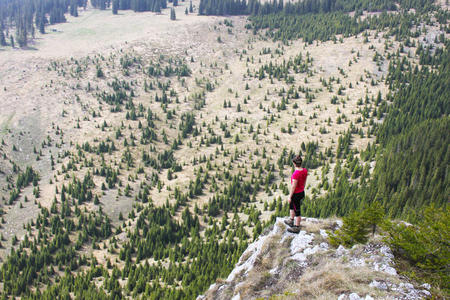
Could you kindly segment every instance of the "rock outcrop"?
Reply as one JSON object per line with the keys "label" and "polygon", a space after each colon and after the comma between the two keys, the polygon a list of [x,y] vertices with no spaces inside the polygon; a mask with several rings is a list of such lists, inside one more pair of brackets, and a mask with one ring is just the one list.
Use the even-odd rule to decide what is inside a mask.
{"label": "rock outcrop", "polygon": [[327,230],[333,230],[343,224],[338,220],[320,220],[312,218],[302,218],[302,231],[298,234],[293,234],[286,231],[286,226],[281,218],[277,218],[275,225],[268,229],[254,242],[245,251],[227,279],[218,281],[210,287],[208,291],[196,299],[267,299],[279,296],[283,299],[337,299],[341,300],[376,299],[423,299],[430,296],[430,285],[415,286],[406,278],[398,275],[394,265],[394,257],[389,247],[382,243],[380,238],[373,237],[367,245],[356,245],[351,249],[347,249],[341,246],[336,249],[328,245],[327,236]]}

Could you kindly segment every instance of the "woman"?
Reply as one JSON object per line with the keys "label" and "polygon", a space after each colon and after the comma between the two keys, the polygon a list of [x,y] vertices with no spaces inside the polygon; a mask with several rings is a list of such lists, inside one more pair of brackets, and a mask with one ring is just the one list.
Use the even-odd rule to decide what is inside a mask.
{"label": "woman", "polygon": [[295,169],[291,177],[291,191],[289,196],[290,212],[290,219],[284,222],[291,227],[286,230],[293,233],[299,233],[300,231],[301,215],[300,217],[301,207],[301,203],[305,196],[304,189],[308,173],[307,169],[301,167],[302,163],[302,159],[298,154],[292,161],[294,165]]}

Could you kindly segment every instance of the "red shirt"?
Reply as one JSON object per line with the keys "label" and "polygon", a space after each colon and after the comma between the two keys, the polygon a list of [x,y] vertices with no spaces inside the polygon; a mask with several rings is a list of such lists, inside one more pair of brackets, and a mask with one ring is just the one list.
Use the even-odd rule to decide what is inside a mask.
{"label": "red shirt", "polygon": [[300,193],[304,191],[304,189],[308,173],[307,169],[305,168],[304,168],[300,170],[295,170],[291,177],[291,186],[293,180],[297,180],[297,185],[295,190],[294,193]]}

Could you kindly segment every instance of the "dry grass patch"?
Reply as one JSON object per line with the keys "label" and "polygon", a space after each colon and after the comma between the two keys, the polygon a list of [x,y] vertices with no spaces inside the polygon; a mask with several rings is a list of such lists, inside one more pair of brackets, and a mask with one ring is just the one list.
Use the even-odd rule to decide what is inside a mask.
{"label": "dry grass patch", "polygon": [[[266,269],[270,269],[275,265],[279,265],[282,261],[282,257],[287,254],[287,249],[283,247],[279,247],[279,243],[281,236],[282,235],[278,234],[272,237],[271,240],[264,244],[261,253],[262,256],[260,260],[261,266],[262,267]],[[274,254],[273,249],[276,249]]]}
{"label": "dry grass patch", "polygon": [[332,295],[339,295],[343,293],[354,291],[356,288],[352,276],[350,276],[351,270],[343,265],[335,262],[326,262],[325,264],[316,269],[304,274],[297,285],[300,291],[299,296],[306,297],[311,297],[318,298],[319,296],[323,296],[324,291],[326,291]]}
{"label": "dry grass patch", "polygon": [[263,289],[267,289],[272,285],[277,283],[273,275],[268,272],[275,266],[281,265],[284,257],[289,255],[287,247],[280,247],[279,243],[281,236],[280,234],[275,234],[266,241],[262,247],[260,254],[256,259],[253,267],[246,277],[244,281],[235,288],[245,299],[245,295],[251,295],[254,291],[258,291]]}
{"label": "dry grass patch", "polygon": [[306,221],[302,221],[301,223],[302,229],[303,229],[309,233],[319,234],[320,233],[320,229],[323,229],[323,224],[321,223],[314,223]]}
{"label": "dry grass patch", "polygon": [[385,279],[386,275],[380,276],[368,267],[353,267],[345,262],[343,263],[332,259],[326,255],[321,256],[314,256],[311,265],[316,265],[303,275],[295,287],[299,290],[298,296],[301,298],[320,299],[327,299],[337,297],[344,293],[355,292],[361,295],[369,295],[380,297],[386,294],[382,291],[378,290],[374,290],[368,285],[374,280],[381,280]]}

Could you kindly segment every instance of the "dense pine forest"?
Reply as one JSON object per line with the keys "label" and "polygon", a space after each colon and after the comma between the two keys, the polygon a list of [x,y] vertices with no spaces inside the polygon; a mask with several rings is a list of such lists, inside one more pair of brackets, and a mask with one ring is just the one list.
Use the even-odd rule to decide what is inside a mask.
{"label": "dense pine forest", "polygon": [[421,10],[429,10],[433,6],[432,2],[423,0],[408,1],[391,1],[379,0],[375,1],[359,0],[342,1],[336,0],[309,0],[294,2],[290,2],[285,3],[283,0],[275,1],[262,2],[255,0],[246,1],[222,0],[200,0],[199,13],[206,15],[251,15],[255,16],[268,15],[273,15],[272,17],[300,16],[310,14],[319,14],[337,12],[356,12],[357,17],[362,11],[376,12],[381,11],[396,11],[399,7],[403,10],[407,11],[411,8]]}
{"label": "dense pine forest", "polygon": [[[121,51],[53,61],[46,68],[75,92],[74,101],[82,106],[86,116],[75,120],[74,131],[95,125],[96,137],[81,143],[66,140],[62,128],[53,123],[54,137],[48,136],[33,149],[32,157],[39,163],[48,149],[58,149],[49,155],[51,198],[42,199],[43,175],[33,166],[22,167],[15,163],[5,149],[17,154],[20,147],[1,141],[2,158],[12,164],[13,175],[7,176],[8,194],[0,211],[1,226],[5,226],[5,209],[32,204],[39,208],[37,218],[23,224],[24,238],[13,235],[10,243],[0,236],[0,247],[9,249],[0,267],[1,298],[44,299],[69,298],[92,299],[194,299],[219,278],[227,277],[244,250],[279,216],[287,216],[289,187],[284,180],[292,169],[291,158],[299,153],[318,185],[308,188],[302,215],[323,218],[333,216],[354,218],[364,209],[378,207],[389,219],[411,221],[412,227],[397,227],[389,222],[383,224],[394,253],[406,261],[415,280],[431,282],[443,297],[449,293],[447,234],[440,235],[449,225],[450,104],[449,12],[426,0],[373,1],[307,0],[295,3],[223,0],[200,0],[198,15],[249,15],[245,27],[251,39],[273,42],[275,48],[263,48],[258,56],[248,55],[254,45],[234,51],[245,67],[241,89],[228,88],[220,108],[226,114],[207,118],[208,96],[220,87],[217,78],[194,72],[194,56],[173,57],[163,54],[147,57],[133,51]],[[44,35],[47,25],[65,22],[68,14],[75,16],[88,5],[117,14],[119,10],[159,12],[178,5],[177,0],[120,0],[87,2],[82,0],[8,0],[0,2],[0,46],[26,47],[37,31]],[[282,55],[287,47],[300,38],[305,46],[321,42],[338,43],[355,36],[362,37],[364,46],[370,49],[379,73],[385,66],[387,75],[376,76],[365,70],[365,77],[346,85],[342,82],[348,75],[340,68],[338,77],[320,78],[321,88],[311,88],[310,82],[317,71],[310,53],[302,50],[286,60]],[[297,145],[284,145],[279,136],[289,136],[315,123],[319,128],[320,138],[330,133],[331,127],[346,124],[347,129],[339,132],[325,150],[316,136]],[[342,111],[350,101],[346,93],[353,88],[364,90],[363,85],[373,88],[386,84],[387,94],[366,95],[357,100],[357,109],[346,115]],[[129,212],[114,220],[103,201],[109,198],[113,204],[124,198],[131,204]],[[311,112],[303,112],[303,106],[315,104],[316,98],[323,90],[333,94],[325,109],[317,104]],[[199,63],[216,74],[231,73],[228,64]],[[258,100],[250,91],[268,83],[277,86]],[[435,26],[441,33],[431,40],[421,39],[426,33],[425,25]],[[336,111],[336,117],[319,123],[317,119],[322,109]],[[225,34],[231,35],[235,29],[232,21],[226,19],[213,27],[223,26]],[[382,36],[385,40],[383,54],[372,48],[371,42]],[[360,152],[353,145],[356,137],[372,139]],[[353,56],[348,65],[356,64],[360,58],[359,51],[351,49]],[[287,125],[272,126],[284,118],[289,118]],[[215,42],[221,44],[225,38],[222,32]],[[251,122],[254,115],[262,116],[258,122]],[[79,94],[93,101],[83,103]],[[32,197],[23,196],[27,190],[32,190]],[[242,140],[252,145],[241,148]],[[185,14],[193,12],[191,3]],[[187,169],[193,176],[184,178]],[[173,184],[182,178],[183,185]],[[70,114],[63,109],[62,118]],[[190,108],[180,112],[179,106]],[[81,81],[71,86],[71,80]]]}

